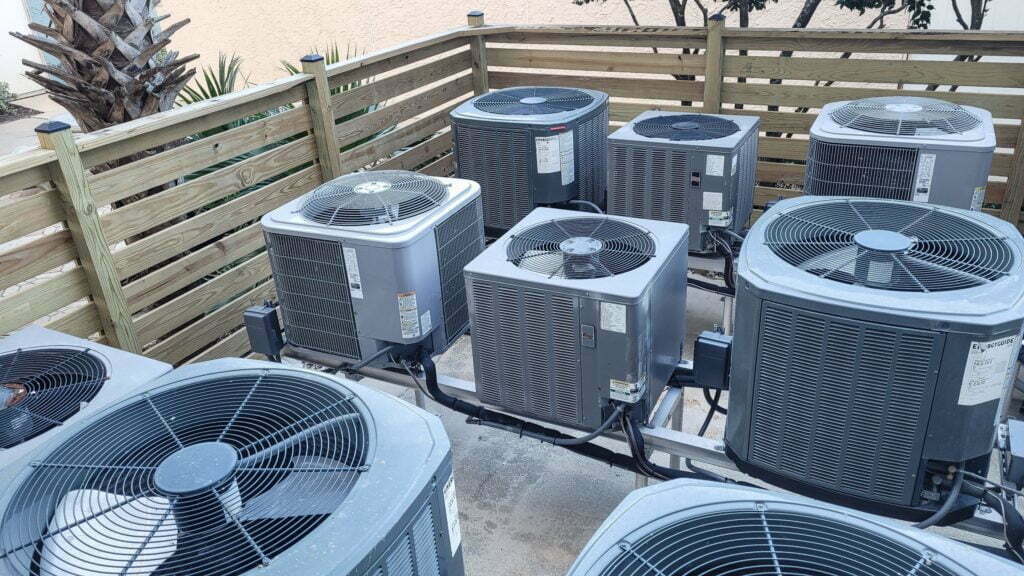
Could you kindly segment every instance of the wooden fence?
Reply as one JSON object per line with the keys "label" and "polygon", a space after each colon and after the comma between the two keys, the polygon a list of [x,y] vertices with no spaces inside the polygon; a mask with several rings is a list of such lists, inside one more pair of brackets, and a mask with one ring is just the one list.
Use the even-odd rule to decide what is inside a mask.
{"label": "wooden fence", "polygon": [[[176,363],[248,354],[249,346],[240,322],[243,308],[275,295],[258,218],[335,175],[361,169],[411,169],[439,175],[453,172],[448,111],[474,93],[515,85],[564,85],[597,88],[610,94],[613,127],[650,108],[760,115],[763,123],[756,203],[799,193],[809,130],[816,109],[828,101],[889,94],[921,94],[926,85],[940,85],[938,97],[987,108],[998,118],[997,151],[984,209],[1019,223],[1024,192],[1024,139],[1018,122],[1024,115],[1024,94],[980,92],[976,88],[1024,89],[1024,63],[951,61],[953,55],[1024,56],[1024,35],[1005,33],[779,30],[736,30],[713,20],[710,28],[562,27],[486,26],[481,14],[471,13],[467,27],[327,67],[319,58],[303,58],[301,74],[75,138],[64,126],[40,127],[40,149],[0,160],[0,334],[34,322]],[[944,55],[944,61],[914,60],[907,55]]]}

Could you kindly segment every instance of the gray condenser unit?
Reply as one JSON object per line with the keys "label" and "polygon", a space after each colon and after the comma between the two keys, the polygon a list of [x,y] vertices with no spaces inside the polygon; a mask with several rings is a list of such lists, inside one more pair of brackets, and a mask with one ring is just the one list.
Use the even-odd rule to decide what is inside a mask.
{"label": "gray condenser unit", "polygon": [[86,340],[32,325],[0,338],[0,468],[12,465],[30,455],[61,428],[125,397],[173,368],[168,364]]}
{"label": "gray condenser unit", "polygon": [[0,472],[0,576],[196,575],[209,576],[380,576],[462,576],[464,570],[450,444],[438,418],[388,395],[346,380],[266,362],[226,359],[182,367],[159,379],[153,387],[66,428],[39,451],[30,467]]}
{"label": "gray condenser unit", "polygon": [[[744,471],[795,490],[888,515],[918,519],[943,502],[950,465],[986,475],[1002,400],[1007,395],[1024,325],[1024,240],[1011,224],[979,212],[900,201],[806,196],[780,202],[753,225],[738,260],[735,334],[726,435],[727,450]],[[963,496],[958,509],[968,515],[971,500]]]}
{"label": "gray condenser unit", "polygon": [[675,480],[630,493],[597,531],[569,571],[567,576],[755,576],[1008,576],[1022,572],[1015,563],[933,533],[793,495],[740,486],[692,480]]}
{"label": "gray condenser unit", "polygon": [[823,108],[811,128],[804,191],[809,195],[868,197],[931,203],[966,209],[981,209],[996,143],[991,113],[985,110],[929,98],[911,97],[881,97],[830,103]]}
{"label": "gray condenser unit", "polygon": [[637,404],[643,409],[651,408],[680,359],[684,333],[687,227],[681,224],[603,215],[582,215],[578,212],[538,207],[465,268],[472,326],[472,343],[477,394],[484,403],[533,418],[584,429],[596,429],[608,414],[610,400]]}
{"label": "gray condenser unit", "polygon": [[438,355],[465,332],[468,323],[462,267],[483,250],[484,238],[479,186],[474,182],[458,179],[436,178],[405,171],[368,171],[341,176],[264,216],[262,220],[288,344],[294,348],[357,361],[369,357],[387,345],[425,343]]}
{"label": "gray condenser unit", "polygon": [[593,90],[556,87],[517,87],[495,91],[472,98],[451,112],[457,175],[480,183],[484,205],[485,223],[488,229],[500,234],[510,228],[537,206],[562,203],[578,198],[603,206],[606,186],[606,151],[609,121],[607,94]]}
{"label": "gray condenser unit", "polygon": [[687,223],[690,228],[690,252],[714,252],[716,244],[707,236],[710,230],[723,229],[739,232],[746,226],[751,212],[756,169],[759,119],[753,116],[737,116],[648,111],[641,114],[609,136],[609,151],[607,210],[609,214]]}

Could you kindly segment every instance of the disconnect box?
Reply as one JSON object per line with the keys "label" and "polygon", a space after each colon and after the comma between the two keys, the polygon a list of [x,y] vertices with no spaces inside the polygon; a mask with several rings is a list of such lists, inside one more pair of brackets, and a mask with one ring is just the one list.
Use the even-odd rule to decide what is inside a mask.
{"label": "disconnect box", "polygon": [[729,390],[729,372],[732,337],[721,333],[710,331],[703,331],[695,342],[694,357],[694,376],[696,387],[721,390]]}
{"label": "disconnect box", "polygon": [[283,332],[280,325],[276,307],[268,303],[263,305],[250,307],[244,313],[244,322],[253,352],[263,354],[272,358],[278,356],[285,345]]}

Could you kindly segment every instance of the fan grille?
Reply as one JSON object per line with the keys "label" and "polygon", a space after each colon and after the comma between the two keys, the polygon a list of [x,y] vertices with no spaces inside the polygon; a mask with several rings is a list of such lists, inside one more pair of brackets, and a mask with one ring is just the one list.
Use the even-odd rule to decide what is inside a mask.
{"label": "fan grille", "polygon": [[966,132],[978,126],[982,121],[965,108],[955,104],[935,99],[916,97],[881,97],[863,99],[849,102],[832,111],[830,116],[833,121],[843,126],[866,132],[893,135],[913,136],[918,135],[959,134]]}
{"label": "fan grille", "polygon": [[739,131],[739,126],[733,121],[720,117],[708,115],[684,114],[652,117],[637,122],[633,128],[634,132],[646,138],[653,138],[666,139],[674,141],[699,141],[717,139],[729,136]]}
{"label": "fan grille", "polygon": [[474,102],[474,106],[478,109],[485,112],[502,115],[538,115],[568,112],[584,108],[592,103],[594,99],[591,95],[581,90],[569,88],[551,87],[523,87],[501,90],[489,93],[478,98]]}
{"label": "fan grille", "polygon": [[11,448],[60,425],[79,411],[83,403],[91,401],[99,392],[107,376],[107,370],[101,360],[85,349],[57,348],[20,350],[0,356],[0,448]]}
{"label": "fan grille", "polygon": [[447,196],[447,187],[435,178],[410,172],[394,170],[383,170],[349,174],[324,183],[308,195],[301,208],[302,215],[311,221],[331,226],[361,226],[396,222],[427,212],[441,204]]}
{"label": "fan grille", "polygon": [[317,527],[342,504],[367,465],[370,440],[366,421],[350,391],[311,379],[266,371],[207,378],[155,391],[127,402],[90,423],[32,467],[13,490],[0,519],[0,561],[9,574],[43,576],[87,573],[234,576],[271,561]]}
{"label": "fan grille", "polygon": [[741,576],[761,575],[788,576],[956,576],[960,571],[949,566],[944,558],[910,547],[880,532],[821,516],[782,510],[777,511],[752,509],[704,514],[673,523],[649,534],[631,544],[624,542],[619,545],[621,553],[600,573],[604,576],[686,576],[690,575]]}
{"label": "fan grille", "polygon": [[778,256],[790,264],[817,276],[838,282],[894,291],[931,292],[958,290],[988,284],[1006,276],[1015,264],[1015,257],[1006,239],[987,228],[964,217],[934,207],[866,200],[845,200],[804,206],[781,212],[766,228],[763,241]]}
{"label": "fan grille", "polygon": [[571,218],[549,221],[535,225],[513,235],[507,249],[507,259],[517,266],[552,278],[583,279],[602,278],[624,273],[638,268],[655,256],[655,243],[649,232],[631,224],[616,219],[606,218]]}

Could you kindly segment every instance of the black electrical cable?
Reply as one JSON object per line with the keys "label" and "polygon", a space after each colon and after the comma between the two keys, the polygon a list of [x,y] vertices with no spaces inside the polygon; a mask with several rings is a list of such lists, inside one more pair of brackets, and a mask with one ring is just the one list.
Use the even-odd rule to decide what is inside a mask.
{"label": "black electrical cable", "polygon": [[382,348],[367,358],[357,363],[342,369],[347,372],[355,372],[367,366],[374,361],[396,349],[394,345],[389,345]]}
{"label": "black electrical cable", "polygon": [[945,500],[940,508],[928,518],[916,524],[915,527],[922,529],[926,529],[935,525],[942,521],[951,512],[959,497],[964,481],[964,474],[962,470],[958,469],[955,476],[952,487],[947,495]]}
{"label": "black electrical cable", "polygon": [[[703,437],[706,433],[711,423],[716,412],[721,395],[721,390],[716,390],[713,399],[705,388],[705,396],[709,404],[709,408],[702,424],[698,431],[698,436]],[[725,477],[719,475],[695,465],[690,458],[685,458],[685,466],[692,471],[714,477],[722,481],[726,481]]]}
{"label": "black electrical cable", "polygon": [[687,279],[687,285],[692,287],[698,289],[714,293],[719,295],[733,297],[735,296],[735,290],[730,288],[727,286],[722,286],[717,284],[696,279],[688,276]]}
{"label": "black electrical cable", "polygon": [[623,406],[619,404],[600,426],[590,433],[580,437],[568,438],[552,438],[538,435],[515,428],[484,420],[477,422],[481,425],[503,430],[539,440],[543,442],[547,442],[557,446],[569,446],[586,444],[601,436],[617,422],[623,410]]}
{"label": "black electrical cable", "polygon": [[724,229],[720,229],[720,232],[725,234],[742,244],[745,240],[744,236],[733,231],[727,228],[722,228]]}
{"label": "black electrical cable", "polygon": [[962,492],[981,499],[983,503],[995,510],[998,510],[1003,518],[1004,532],[1003,534],[1006,548],[1019,562],[1024,563],[1024,519],[1012,504],[1005,499],[982,486],[978,486],[968,482],[963,482]]}
{"label": "black electrical cable", "polygon": [[987,478],[984,476],[964,470],[962,474],[973,479],[981,481],[1007,492],[1020,496],[1024,496],[1024,491],[1019,490],[1005,485]]}
{"label": "black electrical cable", "polygon": [[667,480],[681,478],[698,479],[719,481],[723,478],[705,473],[678,470],[661,466],[650,461],[646,453],[646,448],[642,435],[628,412],[624,412],[620,419],[636,465],[644,474],[662,480]]}
{"label": "black electrical cable", "polygon": [[704,387],[703,392],[705,401],[709,404],[714,412],[724,415],[728,415],[728,411],[726,408],[722,408],[719,404],[721,390],[716,391],[718,394],[713,398],[709,389]]}
{"label": "black electrical cable", "polygon": [[724,265],[724,276],[726,285],[734,294],[736,288],[734,274],[734,261],[735,257],[730,243],[722,238],[716,233],[712,232],[711,237],[718,247],[718,251],[721,253],[725,260]]}
{"label": "black electrical cable", "polygon": [[[424,372],[427,394],[435,401],[450,409],[468,416],[468,421],[474,423],[485,421],[502,425],[529,437],[545,436],[552,444],[554,440],[576,440],[573,436],[482,407],[449,395],[443,392],[438,385],[436,367],[427,350],[421,350],[419,360]],[[631,472],[642,472],[631,457],[591,443],[561,445],[566,449],[586,457],[594,459]],[[420,380],[413,376],[418,386]],[[410,372],[407,365],[406,370]]]}

